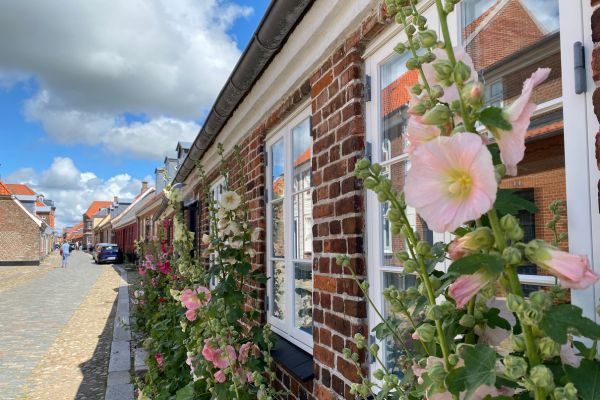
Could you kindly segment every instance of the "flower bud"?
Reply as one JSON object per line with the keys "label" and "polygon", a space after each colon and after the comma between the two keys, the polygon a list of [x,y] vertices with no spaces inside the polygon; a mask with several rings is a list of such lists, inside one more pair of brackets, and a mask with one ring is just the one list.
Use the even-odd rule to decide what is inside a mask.
{"label": "flower bud", "polygon": [[449,257],[454,260],[458,259],[466,255],[474,253],[480,250],[490,249],[494,242],[493,232],[487,227],[481,227],[458,238],[451,242],[448,248]]}
{"label": "flower bud", "polygon": [[410,35],[414,35],[415,31],[416,33],[416,27],[415,29],[414,25],[409,25],[405,28],[406,34],[410,36]]}
{"label": "flower bud", "polygon": [[516,352],[524,352],[526,349],[526,344],[525,339],[523,335],[517,335],[511,334],[510,339],[512,347],[512,349]]}
{"label": "flower bud", "polygon": [[373,375],[375,379],[380,380],[382,380],[384,376],[384,374],[383,370],[379,369],[377,369],[374,373]]}
{"label": "flower bud", "polygon": [[394,47],[394,51],[400,54],[402,54],[406,51],[406,47],[404,43],[399,43]]}
{"label": "flower bud", "polygon": [[525,359],[521,357],[508,355],[504,358],[503,362],[506,369],[506,375],[511,378],[516,380],[524,376],[527,372],[528,365]]}
{"label": "flower bud", "polygon": [[548,292],[540,290],[532,293],[529,296],[530,301],[535,304],[537,305],[544,310],[548,309],[552,304],[552,298],[550,294]]}
{"label": "flower bud", "polygon": [[445,125],[451,118],[452,114],[449,108],[445,105],[441,104],[438,104],[430,110],[425,113],[423,117],[423,123],[430,125]]}
{"label": "flower bud", "polygon": [[512,293],[509,293],[507,297],[506,304],[507,308],[511,311],[515,313],[519,312],[521,309],[524,303],[524,299],[523,298]]}
{"label": "flower bud", "polygon": [[417,263],[413,260],[411,259],[404,261],[403,267],[404,271],[408,273],[412,273],[415,272],[418,267]]}
{"label": "flower bud", "polygon": [[362,334],[358,333],[354,335],[354,340],[358,349],[362,349],[366,347],[366,341],[365,337]]}
{"label": "flower bud", "polygon": [[470,79],[471,75],[471,68],[465,64],[465,63],[459,60],[456,64],[453,73],[454,80],[458,85],[462,84],[466,82]]}
{"label": "flower bud", "polygon": [[578,398],[577,394],[577,390],[573,384],[574,383],[569,383],[562,387],[558,387],[554,389],[553,394],[555,400],[577,400]]}
{"label": "flower bud", "polygon": [[460,358],[455,354],[450,354],[448,357],[448,361],[451,366],[456,366],[460,360]]}
{"label": "flower bud", "polygon": [[426,316],[428,319],[435,320],[440,320],[444,317],[444,313],[442,308],[440,306],[436,305],[428,305],[426,309]]}
{"label": "flower bud", "polygon": [[554,380],[552,372],[546,366],[542,365],[537,365],[532,368],[530,372],[530,376],[531,382],[537,387],[549,391],[554,388]]}
{"label": "flower bud", "polygon": [[510,214],[507,214],[500,219],[500,225],[504,231],[510,231],[514,229],[519,226],[519,222],[517,218]]}
{"label": "flower bud", "polygon": [[429,377],[434,382],[439,384],[443,382],[446,377],[447,374],[445,370],[444,365],[440,362],[436,362],[428,368],[427,372]]}
{"label": "flower bud", "polygon": [[419,292],[417,288],[413,287],[410,287],[405,291],[407,299],[411,299],[411,300],[416,298],[419,296]]}
{"label": "flower bud", "polygon": [[551,359],[560,355],[560,350],[561,346],[548,337],[544,337],[539,340],[538,346],[543,359],[547,360]]}
{"label": "flower bud", "polygon": [[426,63],[430,63],[436,60],[437,57],[434,52],[428,51],[423,55],[423,58]]}
{"label": "flower bud", "polygon": [[401,251],[396,253],[396,257],[399,261],[403,262],[407,261],[410,257],[408,253],[405,251]]}
{"label": "flower bud", "polygon": [[483,104],[484,92],[484,86],[479,82],[470,82],[464,86],[461,93],[464,100],[469,104],[475,107],[481,106]]}
{"label": "flower bud", "polygon": [[469,314],[465,314],[460,318],[459,323],[460,325],[465,327],[467,328],[471,328],[475,326],[475,322],[476,322],[473,316]]}
{"label": "flower bud", "polygon": [[439,60],[432,64],[436,80],[440,82],[444,82],[449,83],[448,81],[453,73],[453,66],[449,61],[445,60]]}
{"label": "flower bud", "polygon": [[435,85],[431,87],[431,97],[436,99],[440,98],[444,95],[444,91],[442,87],[439,85]]}
{"label": "flower bud", "polygon": [[372,354],[376,354],[378,353],[380,348],[378,344],[374,343],[369,346],[369,352]]}
{"label": "flower bud", "polygon": [[422,93],[423,89],[422,85],[418,84],[414,84],[410,89],[411,93],[412,93],[418,96],[419,95]]}
{"label": "flower bud", "polygon": [[437,42],[437,35],[435,31],[429,29],[418,33],[418,37],[420,41],[422,46],[427,48],[434,47]]}
{"label": "flower bud", "polygon": [[523,303],[521,310],[519,313],[520,318],[522,323],[526,325],[534,326],[538,325],[541,321],[543,317],[543,313],[539,306],[532,303]]}
{"label": "flower bud", "polygon": [[522,256],[521,252],[518,248],[511,246],[509,246],[503,250],[502,257],[504,261],[508,264],[512,265],[516,265],[520,264],[522,260]]}
{"label": "flower bud", "polygon": [[359,170],[368,168],[370,164],[370,160],[367,158],[362,158],[362,159],[358,161],[355,165],[355,170]]}
{"label": "flower bud", "polygon": [[419,66],[419,64],[418,59],[414,58],[411,58],[406,61],[406,66],[408,70],[414,70],[418,68]]}
{"label": "flower bud", "polygon": [[421,255],[426,256],[430,254],[431,254],[431,247],[432,247],[430,243],[426,241],[419,241],[417,244],[416,249],[418,254]]}
{"label": "flower bud", "polygon": [[419,339],[425,343],[428,343],[433,341],[435,337],[435,328],[433,325],[425,323],[416,328],[416,332],[415,332],[418,338]]}
{"label": "flower bud", "polygon": [[409,114],[417,116],[421,116],[425,114],[427,112],[427,108],[425,104],[421,103],[418,103],[413,106],[408,110]]}

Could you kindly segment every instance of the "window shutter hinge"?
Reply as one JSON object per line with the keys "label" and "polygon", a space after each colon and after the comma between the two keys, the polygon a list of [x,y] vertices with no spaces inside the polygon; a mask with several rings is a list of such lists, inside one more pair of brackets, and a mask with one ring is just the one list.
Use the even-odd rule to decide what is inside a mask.
{"label": "window shutter hinge", "polygon": [[371,76],[369,75],[365,75],[364,86],[364,90],[363,94],[365,102],[370,102],[371,100]]}
{"label": "window shutter hinge", "polygon": [[575,94],[581,94],[585,92],[587,88],[586,75],[585,52],[585,48],[582,43],[578,41],[574,43],[573,47],[574,53],[574,65],[575,87]]}
{"label": "window shutter hinge", "polygon": [[269,303],[270,305],[269,297],[267,294],[266,298],[265,309],[268,314],[269,308]]}
{"label": "window shutter hinge", "polygon": [[371,142],[367,141],[365,144],[364,156],[372,162],[372,146]]}
{"label": "window shutter hinge", "polygon": [[265,188],[264,193],[264,200],[265,204],[268,204],[269,200],[269,189]]}

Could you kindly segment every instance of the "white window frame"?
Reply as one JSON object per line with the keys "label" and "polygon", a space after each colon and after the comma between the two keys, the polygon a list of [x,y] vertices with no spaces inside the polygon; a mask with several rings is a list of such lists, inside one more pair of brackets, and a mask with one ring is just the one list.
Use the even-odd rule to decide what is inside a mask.
{"label": "white window frame", "polygon": [[[266,233],[266,271],[269,279],[267,285],[267,320],[270,324],[273,331],[304,350],[312,354],[313,342],[312,335],[295,327],[295,313],[294,286],[295,276],[294,263],[299,262],[312,264],[312,260],[292,258],[294,249],[293,242],[293,194],[293,176],[292,147],[293,140],[292,135],[292,129],[311,116],[311,110],[310,106],[300,110],[284,121],[274,135],[270,136],[265,142],[268,156],[268,165],[266,169],[266,186],[267,190],[266,211],[267,228]],[[284,143],[285,175],[285,196],[283,201],[284,213],[284,257],[272,257],[272,210],[271,206],[273,197],[272,190],[272,146],[283,138]],[[285,287],[285,313],[283,321],[270,315],[273,309],[272,265],[275,260],[284,261],[285,265],[284,283]]]}
{"label": "white window frame", "polygon": [[[225,178],[221,176],[213,182],[213,183],[210,187],[210,194],[212,198],[218,207],[218,205],[222,197],[222,193],[224,192],[225,188]],[[211,290],[216,288],[219,281],[218,276],[213,276],[209,283],[209,287]],[[214,253],[209,254],[209,264],[212,264],[216,256],[216,252],[212,252]],[[210,224],[210,216],[209,219],[209,235],[213,233],[211,231],[212,227]]]}

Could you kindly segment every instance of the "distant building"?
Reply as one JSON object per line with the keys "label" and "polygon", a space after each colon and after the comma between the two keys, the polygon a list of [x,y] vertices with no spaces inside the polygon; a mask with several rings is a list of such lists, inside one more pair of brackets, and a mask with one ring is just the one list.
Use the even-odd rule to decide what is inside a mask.
{"label": "distant building", "polygon": [[100,216],[96,216],[101,209],[110,207],[113,203],[110,201],[93,201],[83,215],[83,238],[82,242],[85,249],[92,249],[94,245],[94,240],[93,231],[95,226],[101,221],[102,217]]}
{"label": "distant building", "polygon": [[46,251],[49,244],[45,237],[45,233],[47,225],[40,219],[18,199],[6,185],[0,182],[0,265],[39,265],[42,258],[46,255]]}

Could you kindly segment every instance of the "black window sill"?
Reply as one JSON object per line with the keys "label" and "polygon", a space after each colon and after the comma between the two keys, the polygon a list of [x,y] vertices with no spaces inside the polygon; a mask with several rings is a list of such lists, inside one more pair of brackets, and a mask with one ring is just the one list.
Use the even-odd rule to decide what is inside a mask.
{"label": "black window sill", "polygon": [[306,352],[290,342],[278,335],[274,333],[275,344],[271,354],[273,358],[278,364],[282,366],[292,374],[294,378],[301,382],[305,382],[311,380],[314,376],[313,359],[312,355]]}

